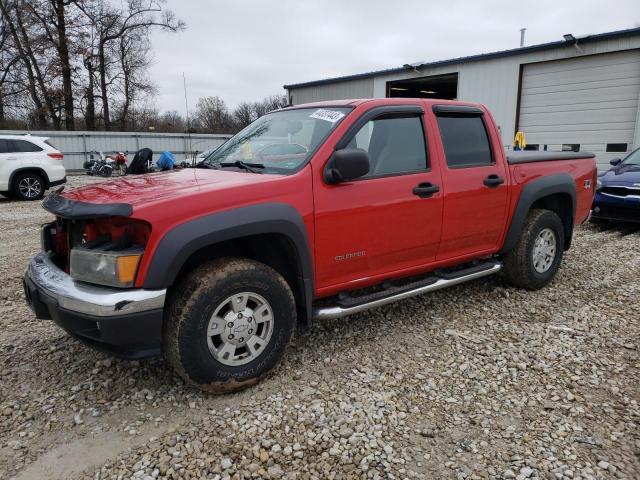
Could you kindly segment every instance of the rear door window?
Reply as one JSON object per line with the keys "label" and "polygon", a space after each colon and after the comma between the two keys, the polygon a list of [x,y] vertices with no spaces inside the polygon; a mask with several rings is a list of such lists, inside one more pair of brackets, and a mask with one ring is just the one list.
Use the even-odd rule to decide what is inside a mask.
{"label": "rear door window", "polygon": [[43,150],[42,148],[28,141],[24,140],[8,140],[9,148],[11,153],[23,153],[38,152]]}
{"label": "rear door window", "polygon": [[438,116],[437,118],[446,157],[446,161],[449,168],[458,168],[482,166],[494,164],[490,143],[483,120],[481,116]]}

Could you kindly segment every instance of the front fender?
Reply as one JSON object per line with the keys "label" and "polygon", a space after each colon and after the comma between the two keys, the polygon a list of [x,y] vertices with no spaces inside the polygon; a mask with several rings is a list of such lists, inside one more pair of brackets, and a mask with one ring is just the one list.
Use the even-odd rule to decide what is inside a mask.
{"label": "front fender", "polygon": [[310,313],[313,296],[313,271],[310,247],[303,219],[294,207],[285,203],[262,203],[203,216],[178,225],[163,236],[154,253],[145,276],[144,289],[160,289],[167,288],[173,284],[182,267],[192,254],[205,247],[222,242],[253,235],[275,233],[285,235],[295,247],[297,270],[300,274],[301,290],[304,294],[304,304]]}

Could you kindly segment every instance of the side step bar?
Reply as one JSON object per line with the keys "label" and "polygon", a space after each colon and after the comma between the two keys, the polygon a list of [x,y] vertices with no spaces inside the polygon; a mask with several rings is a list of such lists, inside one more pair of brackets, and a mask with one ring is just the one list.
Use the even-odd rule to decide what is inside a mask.
{"label": "side step bar", "polygon": [[500,262],[492,260],[452,273],[440,273],[437,277],[431,276],[422,281],[412,283],[413,288],[407,289],[403,287],[393,288],[388,291],[362,297],[362,302],[356,303],[359,298],[354,298],[347,302],[339,301],[339,305],[314,308],[313,313],[313,319],[320,320],[337,319],[373,308],[452,286],[497,273],[503,267]]}

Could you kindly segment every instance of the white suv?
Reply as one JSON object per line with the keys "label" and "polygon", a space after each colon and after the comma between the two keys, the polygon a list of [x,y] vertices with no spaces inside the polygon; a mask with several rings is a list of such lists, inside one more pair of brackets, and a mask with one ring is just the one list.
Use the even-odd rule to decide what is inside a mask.
{"label": "white suv", "polygon": [[45,137],[38,137],[27,135],[0,135],[0,194],[23,200],[36,200],[42,198],[46,189],[66,182],[66,171],[62,161],[64,157],[62,153],[51,145]]}

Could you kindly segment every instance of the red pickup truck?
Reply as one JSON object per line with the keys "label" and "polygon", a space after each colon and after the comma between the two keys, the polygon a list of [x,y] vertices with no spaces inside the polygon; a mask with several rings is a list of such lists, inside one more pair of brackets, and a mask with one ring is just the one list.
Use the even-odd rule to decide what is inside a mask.
{"label": "red pickup truck", "polygon": [[130,359],[163,354],[185,379],[211,392],[231,391],[254,383],[272,369],[283,354],[296,326],[306,326],[314,319],[336,318],[503,271],[509,284],[535,290],[550,283],[571,243],[574,226],[587,220],[597,179],[593,154],[568,152],[523,152],[505,154],[497,126],[485,106],[471,103],[416,99],[383,99],[325,102],[280,109],[257,120],[193,168],[113,180],[46,197],[42,204],[56,219],[42,228],[42,252],[33,258],[24,276],[25,297],[38,318],[53,320],[72,335],[93,346]]}

